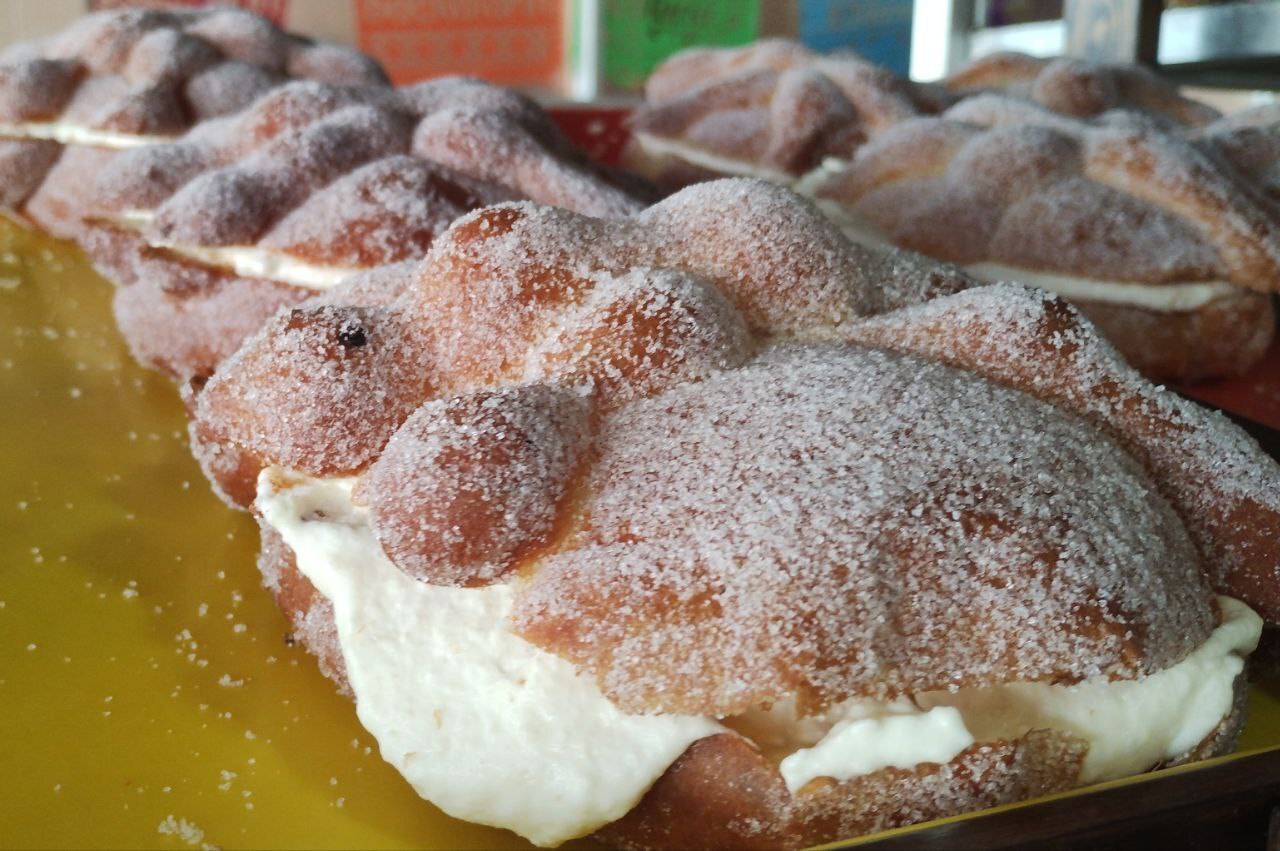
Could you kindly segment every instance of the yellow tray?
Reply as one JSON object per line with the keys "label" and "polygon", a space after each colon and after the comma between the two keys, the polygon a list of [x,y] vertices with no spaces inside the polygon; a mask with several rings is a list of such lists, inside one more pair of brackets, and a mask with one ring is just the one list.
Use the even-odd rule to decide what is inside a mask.
{"label": "yellow tray", "polygon": [[[0,801],[0,847],[72,848],[517,848],[528,847],[512,834],[456,822],[422,801],[380,757],[352,710],[301,649],[286,644],[286,624],[260,586],[255,564],[256,530],[249,518],[226,509],[212,495],[185,447],[185,416],[170,383],[132,363],[109,315],[111,289],[71,247],[0,219]],[[1253,713],[1243,749],[1280,745],[1280,708],[1270,694],[1255,688]]]}

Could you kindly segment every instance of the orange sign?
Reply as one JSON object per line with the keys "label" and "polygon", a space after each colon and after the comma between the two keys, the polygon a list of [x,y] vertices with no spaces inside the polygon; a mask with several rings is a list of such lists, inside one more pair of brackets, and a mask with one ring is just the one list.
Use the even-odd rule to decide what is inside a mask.
{"label": "orange sign", "polygon": [[562,0],[493,0],[481,4],[465,0],[356,0],[358,46],[381,62],[397,85],[439,76],[467,75],[506,85],[554,87],[558,82],[564,65],[566,25]]}

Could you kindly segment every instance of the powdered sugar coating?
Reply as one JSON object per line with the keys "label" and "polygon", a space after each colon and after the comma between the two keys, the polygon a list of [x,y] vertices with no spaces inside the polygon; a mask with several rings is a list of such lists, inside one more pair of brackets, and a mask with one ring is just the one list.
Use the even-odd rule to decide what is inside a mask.
{"label": "powdered sugar coating", "polygon": [[[570,532],[532,567],[521,623],[528,637],[590,669],[622,705],[708,712],[798,693],[816,707],[846,695],[1017,678],[1076,679],[1107,671],[1125,676],[1166,666],[1206,633],[1215,620],[1203,577],[1259,606],[1280,602],[1280,585],[1251,587],[1224,577],[1276,571],[1265,541],[1279,525],[1254,510],[1258,490],[1280,482],[1257,448],[1228,425],[1156,404],[1134,422],[1106,419],[1052,388],[1073,387],[1074,351],[1111,351],[1080,323],[1070,346],[1029,347],[1056,371],[1000,373],[979,357],[955,363],[1015,387],[1009,390],[935,363],[953,349],[920,347],[921,359],[822,345],[823,340],[898,348],[898,327],[934,304],[973,304],[1003,348],[944,312],[939,325],[947,346],[1001,353],[1023,338],[1045,296],[1009,287],[908,306],[968,285],[964,277],[915,260],[891,282],[884,253],[849,245],[805,201],[763,182],[738,180],[694,186],[632,220],[606,221],[525,203],[501,204],[461,218],[439,239],[386,316],[399,319],[399,333],[369,342],[396,348],[400,372],[379,374],[355,361],[342,380],[356,399],[362,386],[396,396],[374,434],[355,440],[369,408],[349,403],[342,414],[329,396],[259,375],[318,374],[317,349],[274,324],[226,365],[200,400],[199,421],[268,463],[359,472],[380,457],[383,442],[422,404],[462,405],[535,382],[590,394],[599,418],[581,496],[568,504],[555,495],[555,521]],[[431,496],[408,485],[445,476],[429,452],[404,452],[390,481],[367,475],[360,489],[367,502],[398,507],[390,554],[408,540],[407,565],[447,537],[407,522]],[[1179,458],[1233,457],[1232,465],[1256,467],[1254,483],[1236,491],[1212,483],[1217,467],[1191,464],[1173,471],[1148,446],[1157,434]],[[974,621],[957,634],[976,636],[939,662],[940,631],[954,610]],[[475,561],[415,567],[455,582],[477,579]],[[889,633],[860,615],[896,598],[905,608]],[[257,393],[254,408],[303,412],[259,425],[236,402]],[[478,489],[501,503],[518,476],[493,478],[487,467]],[[600,323],[603,304],[649,305],[626,321]],[[1267,520],[1247,540],[1232,531],[1243,516]],[[653,651],[666,639],[704,647],[676,655]],[[1050,618],[1049,638],[1024,629],[1029,616]],[[515,562],[498,559],[478,573],[487,582]],[[1148,399],[1156,391],[1128,372],[1132,395]],[[499,523],[501,540],[525,540],[520,530]],[[1004,583],[997,565],[1033,578]],[[572,359],[546,357],[548,351],[580,352]],[[761,646],[778,652],[742,659]],[[644,355],[624,364],[619,351]]]}
{"label": "powdered sugar coating", "polygon": [[1242,173],[1247,180],[1264,192],[1273,204],[1280,203],[1280,107],[1273,103],[1238,111],[1225,116],[1213,123],[1200,128],[1191,135],[1199,146],[1211,154],[1223,158]]}
{"label": "powdered sugar coating", "polygon": [[1102,63],[1071,57],[1040,59],[1022,54],[1001,52],[975,59],[948,77],[942,85],[960,96],[986,91],[997,91],[1029,99],[1054,112],[1080,118],[1094,117],[1113,109],[1131,109],[1151,114],[1171,123],[1194,126],[1210,123],[1219,115],[1212,107],[1181,95],[1178,89],[1139,64]]}
{"label": "powdered sugar coating", "polygon": [[364,269],[422,257],[436,238],[457,218],[472,209],[510,199],[513,193],[507,188],[487,183],[417,158],[402,155],[378,159],[339,178],[285,215],[259,243],[261,247],[310,258],[321,264],[356,269]]}
{"label": "powdered sugar coating", "polygon": [[[388,381],[417,401],[379,410],[407,413],[427,398],[516,383],[554,381],[593,391],[604,408],[746,362],[762,339],[773,335],[828,335],[853,317],[967,287],[971,282],[958,272],[900,252],[883,252],[849,244],[811,205],[786,190],[757,181],[733,180],[690,188],[632,219],[608,221],[526,203],[500,204],[461,218],[437,241],[409,284],[392,275],[403,293],[391,313],[399,318],[399,337],[372,340],[397,347],[414,371],[403,375],[356,375],[362,363],[352,362],[344,380],[378,393],[388,392]],[[312,446],[310,462],[320,468],[361,469],[382,446],[351,443],[357,423],[339,427],[334,418],[364,419],[363,405],[335,408],[321,386],[290,387],[288,409],[316,409],[316,416],[276,421],[264,434],[251,408],[225,404],[217,393],[202,403],[199,414],[209,428],[272,462],[287,463],[278,453],[282,440],[295,447]],[[285,386],[253,388],[266,375],[319,374],[326,368],[322,350],[286,340],[279,321],[247,343],[211,384],[266,400]],[[346,297],[336,290],[315,303],[342,305]],[[322,417],[339,438],[311,429]]]}
{"label": "powdered sugar coating", "polygon": [[[377,63],[353,50],[315,43],[285,33],[262,17],[238,9],[173,11],[137,10],[104,11],[83,17],[57,36],[8,49],[0,61],[0,136],[7,139],[56,138],[76,147],[110,152],[177,136],[198,123],[239,110],[291,77],[301,75],[336,83],[385,87],[387,80]],[[43,228],[60,237],[77,237],[82,208],[59,212],[63,205],[44,202],[41,181],[52,165],[0,151],[0,174],[20,168],[28,169],[20,201],[30,201],[21,210]],[[19,210],[19,201],[5,204]]]}
{"label": "powdered sugar coating", "polygon": [[1280,617],[1280,467],[1240,430],[1223,417],[1142,379],[1072,308],[1050,295],[1010,285],[984,287],[852,325],[846,331],[850,341],[909,352],[976,372],[1038,396],[1079,415],[1115,439],[1149,470],[1161,491],[1177,511],[1196,544],[1204,568],[1218,591],[1242,599],[1269,619]]}
{"label": "powdered sugar coating", "polygon": [[[935,112],[949,101],[941,91],[911,83],[848,53],[825,58],[787,40],[764,40],[742,48],[695,48],[675,54],[654,70],[646,85],[647,102],[631,119],[637,133],[683,146],[737,165],[737,173],[762,170],[783,179],[799,177],[829,157],[848,159],[871,135],[908,117]],[[627,155],[633,166],[660,178],[670,168],[667,158],[646,152],[643,141],[630,147]]]}
{"label": "powdered sugar coating", "polygon": [[527,197],[597,215],[623,215],[641,209],[641,201],[574,150],[533,102],[514,93],[469,79],[442,79],[399,90],[360,89],[300,82],[278,87],[240,114],[199,126],[178,142],[124,152],[103,172],[89,201],[89,219],[116,224],[141,211],[152,215],[142,234],[152,246],[191,247],[261,245],[315,264],[364,268],[421,254],[435,235],[462,212],[503,199]]}
{"label": "powdered sugar coating", "polygon": [[[1173,499],[1139,439],[1053,394],[1081,365],[1071,353],[1105,348],[1085,324],[1033,351],[1062,370],[1007,381],[981,359],[944,367],[950,351],[1001,352],[1044,322],[1027,305],[1061,304],[1010,286],[950,297],[993,321],[987,336],[940,310],[949,348],[894,354],[899,326],[948,299],[908,306],[970,283],[956,272],[933,277],[925,260],[905,264],[908,282],[880,280],[894,262],[843,241],[810,205],[763,183],[733,181],[697,187],[632,220],[604,221],[522,202],[503,204],[466,215],[441,236],[408,282],[401,267],[373,284],[361,278],[313,303],[300,333],[284,313],[226,364],[199,399],[198,419],[269,461],[362,473],[358,494],[371,505],[385,550],[403,568],[434,583],[513,582],[519,599],[515,624],[527,638],[574,661],[625,708],[721,714],[797,695],[804,713],[857,694],[883,695],[1028,678],[1066,682],[1097,675],[1128,677],[1169,666],[1202,641],[1218,620],[1204,574],[1216,569],[1188,532],[1187,511],[1234,511],[1229,497],[1187,507]],[[781,809],[778,819],[825,838],[828,826],[874,826],[1076,783],[1080,744],[1055,737],[1036,753],[1030,735],[1021,742],[983,743],[946,766],[885,773]],[[397,302],[360,312],[369,361],[347,360],[341,400],[276,375],[318,375],[332,357],[321,318],[347,316],[344,298],[383,305],[399,290]],[[1228,425],[1204,419],[1186,427],[1201,456],[1234,451],[1241,463],[1261,454]],[[751,818],[768,820],[779,786],[750,767]],[[361,440],[351,428],[372,408],[388,414]],[[755,822],[741,832],[776,848],[774,827]],[[1142,409],[1152,432],[1166,430],[1166,407]],[[584,353],[568,369],[542,355],[554,349]],[[564,403],[593,407],[592,417],[564,413]],[[327,458],[295,452],[305,439]],[[269,409],[272,420],[254,424],[245,417]],[[1202,489],[1213,472],[1188,471]],[[618,352],[643,354],[619,369]],[[1133,377],[1138,395],[1156,391]],[[663,373],[673,361],[698,365]]]}
{"label": "powdered sugar coating", "polygon": [[569,497],[590,436],[588,400],[573,393],[539,384],[430,402],[417,410],[397,431],[361,483],[370,501],[370,521],[385,552],[402,571],[433,584],[473,586],[492,583],[548,545],[559,524],[562,507]]}
{"label": "powdered sugar coating", "polygon": [[[86,16],[58,35],[8,55],[0,79],[0,121],[47,120],[58,114],[57,105],[82,100],[79,89],[86,85],[111,96],[97,101],[94,113],[76,112],[72,118],[90,128],[145,132],[144,127],[183,129],[196,122],[243,107],[268,88],[303,70],[327,81],[351,84],[385,84],[386,77],[375,62],[351,50],[329,45],[320,46],[285,33],[264,18],[242,10],[224,9],[167,11],[106,11]],[[148,104],[133,128],[121,128],[109,121],[130,101]],[[323,51],[317,56],[306,56],[314,48]]]}
{"label": "powdered sugar coating", "polygon": [[208,375],[275,311],[298,301],[295,288],[280,284],[212,273],[198,267],[190,272],[165,258],[149,259],[132,285],[116,289],[112,303],[117,325],[135,360],[184,380]]}
{"label": "powdered sugar coating", "polygon": [[[984,95],[961,102],[941,117],[905,122],[876,138],[850,163],[816,188],[815,195],[846,207],[903,246],[956,262],[994,262],[1088,278],[1152,284],[1222,279],[1259,291],[1274,291],[1280,281],[1280,227],[1256,191],[1191,142],[1134,115],[1111,115],[1092,123],[1071,119],[1005,96]],[[905,151],[933,150],[922,159],[903,155]]]}
{"label": "powdered sugar coating", "polygon": [[[266,294],[286,287],[296,304],[314,293],[307,278],[318,279],[317,289],[385,264],[421,257],[452,221],[469,210],[509,199],[531,197],[602,215],[623,215],[641,209],[640,198],[574,150],[535,103],[521,95],[473,80],[442,79],[399,90],[326,85],[306,80],[278,86],[242,113],[202,123],[178,141],[125,151],[102,169],[88,203],[85,242],[99,269],[123,285],[144,278],[174,278],[166,289],[174,300],[189,299],[191,304],[156,305],[149,316],[142,295],[120,296],[134,306],[127,329],[159,326],[178,313],[214,312],[222,290],[259,279]],[[214,320],[203,330],[184,323],[180,350],[165,353],[134,339],[131,346],[180,379],[211,373],[217,359],[184,357],[185,351],[229,354],[283,302],[263,300],[264,309],[243,311],[234,327]],[[214,248],[240,251],[238,257],[210,255]],[[162,330],[150,339],[171,340]],[[202,286],[185,285],[197,277]]]}
{"label": "powdered sugar coating", "polygon": [[247,341],[246,345],[225,362],[198,398],[197,419],[211,425],[211,436],[252,449],[255,454],[316,475],[345,474],[361,468],[374,459],[393,432],[426,395],[426,382],[405,345],[400,320],[386,310],[318,304],[282,310]]}
{"label": "powdered sugar coating", "polygon": [[567,544],[541,562],[517,600],[514,616],[522,634],[593,672],[608,695],[629,711],[706,712],[725,716],[797,693],[807,710],[847,698],[1015,680],[1074,681],[1107,672],[1123,677],[1166,667],[1203,640],[1216,621],[1189,537],[1139,465],[1095,431],[1030,397],[916,358],[846,347],[774,348],[748,366],[626,406],[602,423],[581,526]]}

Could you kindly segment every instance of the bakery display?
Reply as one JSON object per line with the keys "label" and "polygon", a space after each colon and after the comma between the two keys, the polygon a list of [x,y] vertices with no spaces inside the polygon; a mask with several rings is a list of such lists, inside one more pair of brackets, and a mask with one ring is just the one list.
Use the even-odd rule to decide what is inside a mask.
{"label": "bakery display", "polygon": [[265,92],[293,77],[335,84],[386,86],[386,78],[377,63],[358,51],[288,34],[258,15],[230,8],[172,11],[138,10],[106,11],[88,15],[64,31],[45,40],[14,45],[0,54],[0,206],[61,237],[74,237],[85,187],[117,152],[171,139],[203,120],[237,111]]}
{"label": "bakery display", "polygon": [[1263,355],[1275,333],[1271,294],[1277,289],[1274,110],[1223,118],[1141,67],[1001,53],[978,59],[936,87],[913,84],[852,56],[820,57],[789,41],[766,41],[743,48],[684,50],[657,68],[646,87],[646,104],[635,113],[628,163],[669,185],[683,185],[720,174],[752,174],[809,193],[853,239],[892,243],[963,265],[982,280],[1015,280],[1061,294],[1076,303],[1137,368],[1158,380],[1192,381],[1244,373]]}
{"label": "bakery display", "polygon": [[1212,107],[1181,95],[1178,90],[1144,66],[1137,64],[1103,63],[1073,57],[1039,58],[1012,52],[998,52],[975,59],[945,79],[942,85],[955,96],[962,97],[988,92],[1000,92],[1029,100],[1055,113],[1078,118],[1092,118],[1116,109],[1141,112],[1177,126],[1195,127],[1213,122],[1220,114]]}
{"label": "bakery display", "polygon": [[789,184],[830,157],[847,159],[870,137],[905,118],[936,112],[950,102],[951,96],[938,86],[914,84],[853,55],[822,56],[788,40],[770,39],[739,48],[693,48],[673,55],[655,70],[645,85],[646,102],[632,117],[632,140],[623,156],[626,165],[670,188],[720,176],[746,175]]}
{"label": "bakery display", "polygon": [[515,92],[464,79],[441,79],[401,89],[369,90],[300,81],[277,87],[238,114],[200,124],[180,140],[124,152],[103,169],[84,204],[82,240],[99,269],[122,286],[115,297],[118,322],[137,358],[184,381],[204,378],[276,309],[330,288],[361,271],[422,256],[434,238],[462,213],[503,199],[528,198],[596,215],[623,215],[643,208],[646,187],[590,162],[568,143],[536,104]]}
{"label": "bakery display", "polygon": [[939,116],[909,121],[890,129],[863,147],[853,160],[810,175],[803,187],[855,239],[890,242],[962,265],[983,280],[1014,280],[1058,293],[1076,304],[1138,369],[1157,379],[1184,381],[1243,373],[1263,354],[1273,338],[1275,321],[1271,299],[1280,284],[1280,220],[1265,195],[1203,144],[1158,126],[1135,113],[1113,113],[1092,121],[1067,118],[1020,99],[991,94],[966,99]]}
{"label": "bakery display", "polygon": [[196,399],[196,429],[254,485],[268,585],[327,671],[351,692],[384,754],[424,796],[458,817],[508,827],[544,845],[592,832],[623,848],[795,847],[1014,800],[1228,750],[1240,723],[1243,658],[1256,642],[1263,613],[1280,613],[1280,469],[1234,426],[1145,382],[1063,301],[1012,285],[976,288],[947,268],[854,247],[795,195],[761,182],[721,181],[690,188],[628,220],[606,221],[526,203],[504,203],[463,217],[435,242],[422,263],[353,282],[274,317],[220,368]]}
{"label": "bakery display", "polygon": [[[135,358],[176,380],[190,418],[188,443],[171,423],[125,432],[128,442],[188,444],[220,497],[260,536],[258,570],[289,631],[358,711],[349,746],[372,758],[415,819],[424,798],[446,814],[551,847],[584,836],[624,849],[799,848],[1019,801],[1231,752],[1241,735],[1258,638],[1280,625],[1280,467],[1234,424],[1144,379],[1239,374],[1272,342],[1280,263],[1276,115],[1269,107],[1223,118],[1138,68],[1002,54],[975,62],[939,85],[917,85],[851,55],[821,56],[785,40],[676,54],[651,77],[626,158],[645,178],[590,161],[531,98],[475,80],[449,77],[396,89],[364,54],[292,35],[252,13],[111,11],[0,55],[0,209],[79,244],[114,286],[114,316]],[[182,622],[228,624],[236,659],[264,633],[232,582],[225,613],[196,598],[200,570],[173,552],[185,596],[161,591],[154,572],[127,580],[119,600],[174,634],[175,655],[198,670],[222,659]],[[7,371],[33,347],[68,339],[57,375],[112,373],[66,389],[69,401],[125,385],[117,355],[32,307],[22,250],[1,252],[0,290],[22,290]],[[260,747],[311,718],[289,709],[277,730],[220,694],[282,670],[278,644],[257,669],[183,681],[167,696]],[[121,473],[94,469],[87,504],[116,529]],[[82,501],[34,479],[17,512]],[[188,779],[139,771],[126,797],[171,793]],[[158,834],[202,845],[206,833],[185,815],[166,815]],[[128,718],[126,682],[104,666],[104,705]],[[26,547],[35,564],[77,553],[56,535]],[[258,768],[255,756],[218,771],[220,795]],[[162,669],[152,643],[103,655]],[[94,585],[109,568],[82,583],[88,605],[117,600]],[[321,727],[330,737],[349,708],[339,697]],[[270,799],[237,787],[245,813]],[[288,777],[293,763],[281,758],[262,777]],[[355,815],[382,830],[388,809]],[[130,559],[155,561],[127,534]],[[23,247],[46,236],[14,226]]]}

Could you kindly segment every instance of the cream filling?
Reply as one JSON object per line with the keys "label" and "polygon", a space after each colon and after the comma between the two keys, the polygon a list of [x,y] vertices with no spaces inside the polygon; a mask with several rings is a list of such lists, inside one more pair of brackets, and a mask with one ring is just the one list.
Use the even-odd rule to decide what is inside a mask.
{"label": "cream filling", "polygon": [[171,137],[133,134],[94,129],[64,122],[26,122],[16,124],[0,123],[0,137],[49,140],[69,145],[82,145],[113,149],[127,149],[171,141]]}
{"label": "cream filling", "polygon": [[682,142],[641,132],[634,135],[635,142],[648,154],[675,158],[720,174],[757,178],[790,187],[797,179],[788,173],[764,167],[754,163],[720,156]]}
{"label": "cream filling", "polygon": [[[1076,299],[1127,305],[1168,312],[1195,310],[1215,300],[1237,294],[1241,289],[1226,281],[1211,281],[1167,284],[1154,284],[1108,281],[1026,269],[993,262],[981,262],[962,267],[974,278],[985,282],[1014,281],[1048,291],[1069,300]],[[844,204],[816,194],[830,177],[845,168],[848,163],[829,158],[795,183],[795,191],[810,198],[819,208],[852,242],[871,247],[892,247],[893,243],[882,230]]]}
{"label": "cream filling", "polygon": [[[288,253],[254,246],[187,246],[174,243],[149,241],[149,244],[205,265],[230,271],[239,276],[261,278],[319,291],[332,289],[361,271],[361,269],[308,263]],[[131,209],[120,213],[115,220],[118,225],[141,232],[154,218],[154,211]]]}
{"label": "cream filling", "polygon": [[710,719],[672,715],[628,715],[607,700],[590,677],[579,675],[570,663],[515,636],[506,626],[514,589],[504,584],[475,589],[433,586],[405,576],[382,553],[363,510],[351,504],[352,480],[309,481],[269,468],[259,480],[258,509],[296,553],[298,567],[333,604],[338,635],[361,722],[377,738],[383,757],[402,773],[418,793],[454,817],[511,829],[544,846],[585,834],[624,815],[691,742],[724,730]]}
{"label": "cream filling", "polygon": [[263,278],[318,291],[333,289],[362,270],[309,263],[285,252],[249,246],[204,247],[158,242],[153,245],[202,264],[232,271],[238,276]]}
{"label": "cream filling", "polygon": [[797,749],[780,761],[779,769],[788,788],[794,793],[814,779],[822,777],[843,781],[890,767],[909,769],[921,763],[946,763],[976,741],[956,708],[942,706],[924,712],[907,700],[889,702],[857,701],[843,704],[837,715],[839,719],[813,747]]}
{"label": "cream filling", "polygon": [[1239,287],[1224,281],[1163,284],[1130,283],[1099,280],[1025,269],[991,262],[970,264],[964,268],[974,277],[985,282],[1015,281],[1049,291],[1069,300],[1076,299],[1127,305],[1168,312],[1195,310],[1218,299],[1235,295],[1240,291]]}
{"label": "cream filling", "polygon": [[[380,743],[383,757],[400,771],[420,795],[458,818],[511,829],[546,846],[589,832],[625,814],[691,742],[727,730],[715,719],[673,715],[632,715],[621,711],[567,661],[527,643],[507,628],[514,588],[510,583],[474,589],[432,586],[407,577],[385,557],[369,525],[367,510],[352,503],[352,479],[317,480],[271,467],[259,478],[257,508],[296,553],[298,567],[334,605],[339,641],[361,721]],[[1082,780],[1090,782],[1133,774],[1184,754],[1213,732],[1232,707],[1235,679],[1261,631],[1261,619],[1238,601],[1220,597],[1224,623],[1184,661],[1143,679],[1112,682],[1102,676],[1074,686],[1017,683],[977,689],[929,692],[887,703],[858,699],[847,701],[820,718],[796,719],[789,700],[724,722],[775,759],[792,793],[820,776],[844,780],[891,766],[909,768],[922,763],[946,763],[975,742],[1015,738],[1033,729],[1059,729],[1090,742]]]}
{"label": "cream filling", "polygon": [[1244,657],[1257,647],[1263,620],[1242,602],[1222,596],[1218,598],[1224,621],[1206,641],[1176,665],[1136,680],[1110,681],[1101,676],[1070,687],[1026,682],[955,692],[929,692],[917,695],[915,700],[925,711],[935,707],[955,707],[978,741],[1017,737],[1033,729],[1057,729],[1090,741],[1080,780],[1089,783],[1136,774],[1158,763],[1183,756],[1210,735],[1231,710],[1234,699],[1234,683],[1244,666]]}

